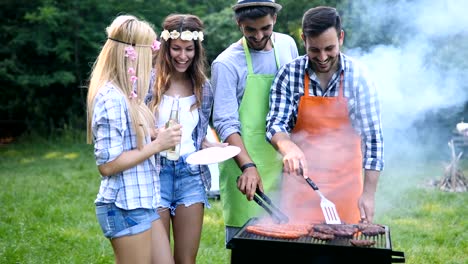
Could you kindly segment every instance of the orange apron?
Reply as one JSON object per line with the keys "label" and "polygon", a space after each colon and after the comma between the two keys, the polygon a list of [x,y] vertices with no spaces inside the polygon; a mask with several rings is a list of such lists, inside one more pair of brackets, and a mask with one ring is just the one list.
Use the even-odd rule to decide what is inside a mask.
{"label": "orange apron", "polygon": [[[296,143],[304,153],[307,160],[309,175],[306,175],[315,182],[323,194],[336,205],[339,216],[343,223],[358,223],[360,216],[358,205],[358,200],[363,190],[362,167],[361,138],[353,128],[348,113],[347,100],[343,94],[343,72],[340,77],[339,93],[338,97],[309,96],[309,77],[306,72],[304,80],[304,96],[300,97],[297,121],[291,136],[292,141]],[[282,206],[293,221],[316,223],[323,223],[325,220],[320,205],[320,199],[318,195],[306,182],[303,178],[290,175],[284,175],[282,183]]]}

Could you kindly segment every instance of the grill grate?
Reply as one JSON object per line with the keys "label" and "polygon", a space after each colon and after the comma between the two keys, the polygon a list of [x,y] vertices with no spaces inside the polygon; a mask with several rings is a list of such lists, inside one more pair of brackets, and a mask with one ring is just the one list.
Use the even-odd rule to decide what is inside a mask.
{"label": "grill grate", "polygon": [[241,239],[247,239],[275,241],[280,241],[292,243],[314,244],[327,245],[341,246],[345,246],[356,247],[350,244],[351,239],[376,241],[375,245],[371,246],[371,248],[391,249],[390,234],[388,226],[384,226],[385,228],[385,234],[374,236],[366,236],[361,233],[359,233],[352,238],[347,238],[337,237],[332,240],[321,240],[308,236],[304,236],[297,239],[285,239],[269,237],[253,234],[245,230],[246,226],[254,225],[259,220],[256,218],[251,218],[247,223],[234,237]]}

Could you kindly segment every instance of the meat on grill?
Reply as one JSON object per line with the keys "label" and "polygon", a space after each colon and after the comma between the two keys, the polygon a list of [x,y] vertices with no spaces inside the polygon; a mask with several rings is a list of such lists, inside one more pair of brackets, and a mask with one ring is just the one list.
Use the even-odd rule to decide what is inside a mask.
{"label": "meat on grill", "polygon": [[326,224],[317,224],[313,226],[313,229],[314,231],[326,234],[333,235],[335,233],[335,229],[330,225]]}
{"label": "meat on grill", "polygon": [[325,224],[318,224],[313,226],[313,230],[324,234],[333,235],[339,237],[351,237],[359,230],[353,225],[346,225],[342,224],[338,225],[334,224],[333,225]]}
{"label": "meat on grill", "polygon": [[361,233],[366,236],[376,236],[381,234],[385,234],[385,229],[383,226],[376,224],[361,223],[357,225],[358,228]]}
{"label": "meat on grill", "polygon": [[361,247],[370,247],[376,244],[376,241],[366,240],[351,239],[350,241],[351,245]]}
{"label": "meat on grill", "polygon": [[309,233],[309,236],[316,239],[321,240],[327,241],[328,240],[332,240],[336,237],[332,234],[329,234],[316,231],[312,229]]}
{"label": "meat on grill", "polygon": [[310,225],[290,224],[276,224],[258,223],[253,225],[247,226],[245,230],[248,232],[258,235],[269,237],[285,239],[296,239],[300,237],[308,234],[310,230]]}
{"label": "meat on grill", "polygon": [[343,237],[350,238],[354,236],[354,235],[358,230],[359,229],[352,225],[334,225],[333,227],[335,232],[334,233],[335,236],[339,237]]}

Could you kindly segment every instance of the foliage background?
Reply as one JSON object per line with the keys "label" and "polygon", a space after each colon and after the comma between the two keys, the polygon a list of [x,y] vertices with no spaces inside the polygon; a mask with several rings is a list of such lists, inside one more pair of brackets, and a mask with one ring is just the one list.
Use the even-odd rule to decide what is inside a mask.
{"label": "foliage background", "polygon": [[[161,31],[160,25],[165,16],[171,13],[192,13],[202,18],[206,27],[206,39],[205,44],[209,63],[225,48],[241,36],[235,24],[231,7],[237,1],[212,0],[208,1],[196,0],[173,1],[169,0],[150,1],[146,0],[109,0],[105,1],[85,0],[67,0],[63,1],[47,0],[5,0],[0,2],[0,90],[0,137],[15,135],[26,130],[42,135],[54,135],[58,131],[66,129],[85,129],[84,116],[87,79],[93,62],[105,40],[105,28],[118,14],[129,13],[145,19],[154,24],[157,33]],[[308,8],[318,5],[334,5],[343,15],[347,33],[345,48],[358,47],[362,50],[368,50],[378,44],[396,44],[400,41],[391,26],[395,21],[390,20],[379,22],[366,14],[367,7],[379,2],[398,2],[394,0],[387,1],[379,0],[359,1],[341,0],[287,0],[279,1],[283,6],[274,29],[292,35],[296,40],[301,54],[304,53],[300,33],[302,15]],[[440,45],[446,45],[445,40]]]}

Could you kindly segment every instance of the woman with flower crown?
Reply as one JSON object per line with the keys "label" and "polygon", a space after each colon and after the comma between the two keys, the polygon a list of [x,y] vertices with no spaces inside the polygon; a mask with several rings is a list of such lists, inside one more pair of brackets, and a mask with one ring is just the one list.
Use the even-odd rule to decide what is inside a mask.
{"label": "woman with flower crown", "polygon": [[159,176],[154,158],[154,154],[174,146],[181,140],[181,125],[158,131],[157,137],[151,137],[151,131],[154,127],[154,118],[150,110],[144,103],[144,96],[149,85],[153,51],[159,48],[155,33],[151,25],[130,15],[117,16],[107,30],[107,40],[94,64],[90,79],[87,101],[87,129],[88,143],[94,142],[94,153],[98,169],[101,175],[101,185],[95,201],[97,218],[104,234],[110,241],[114,251],[116,263],[173,263],[167,234],[156,208],[160,201]]}
{"label": "woman with flower crown", "polygon": [[179,103],[179,116],[182,127],[182,136],[180,144],[180,157],[175,160],[169,159],[164,151],[156,155],[161,167],[160,177],[161,183],[161,201],[158,210],[168,235],[172,227],[175,263],[195,263],[200,241],[205,206],[210,207],[207,197],[206,191],[210,189],[211,177],[208,165],[190,165],[185,161],[188,155],[205,147],[220,145],[220,143],[210,143],[205,139],[207,132],[213,101],[211,86],[205,74],[206,64],[205,52],[202,43],[204,39],[202,21],[194,15],[172,14],[165,18],[162,25],[163,30],[161,34],[161,47],[156,56],[155,67],[155,82],[147,100],[157,119],[157,125],[161,130],[169,119],[172,102],[178,97]]}

